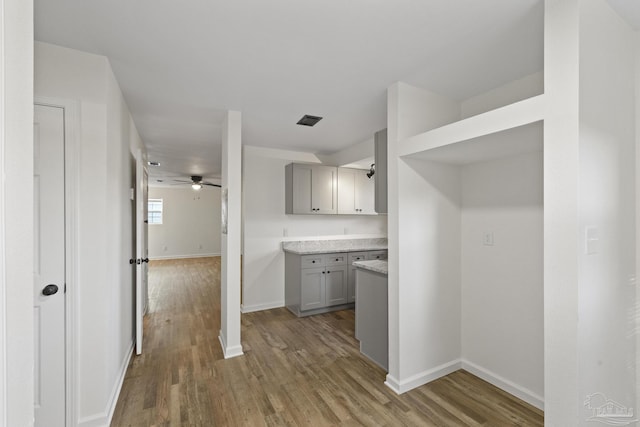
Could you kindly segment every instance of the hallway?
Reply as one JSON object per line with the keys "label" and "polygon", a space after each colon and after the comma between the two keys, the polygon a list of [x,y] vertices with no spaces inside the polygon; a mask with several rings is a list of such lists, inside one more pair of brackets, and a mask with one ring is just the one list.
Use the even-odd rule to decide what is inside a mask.
{"label": "hallway", "polygon": [[302,425],[477,426],[543,426],[543,413],[464,371],[460,371],[399,396],[384,385],[385,371],[360,356],[354,334],[354,312],[350,310],[299,319],[283,308],[242,315],[242,337],[245,356],[224,360],[218,339],[220,324],[220,257],[208,258],[152,261],[149,270],[149,312],[145,319],[145,337],[143,354],[133,358],[129,366],[111,426],[298,426]]}

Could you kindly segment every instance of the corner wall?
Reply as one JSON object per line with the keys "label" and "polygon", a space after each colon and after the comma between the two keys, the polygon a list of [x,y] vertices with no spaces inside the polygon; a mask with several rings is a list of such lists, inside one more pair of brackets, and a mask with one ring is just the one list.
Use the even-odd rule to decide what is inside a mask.
{"label": "corner wall", "polygon": [[460,329],[460,177],[458,167],[412,159],[398,158],[399,145],[406,137],[458,120],[460,111],[457,103],[424,90],[402,83],[396,83],[388,89],[388,205],[389,273],[388,277],[389,297],[389,371],[385,383],[396,392],[401,393],[458,369],[460,365],[461,338]]}
{"label": "corner wall", "polygon": [[27,426],[33,423],[34,367],[33,286],[33,93],[33,0],[0,0],[0,264],[0,426]]}
{"label": "corner wall", "polygon": [[[462,351],[463,367],[539,408],[543,407],[544,383],[543,260],[543,176],[542,151],[462,166],[462,232]],[[491,242],[485,242],[485,234],[490,234]]]}
{"label": "corner wall", "polygon": [[221,251],[221,211],[220,188],[207,186],[198,191],[194,191],[188,185],[181,188],[149,187],[149,199],[163,199],[163,224],[149,224],[148,228],[149,242],[149,258],[154,259],[184,258],[210,256],[219,256]]}
{"label": "corner wall", "polygon": [[43,43],[35,42],[35,95],[44,97],[79,100],[80,109],[79,162],[77,202],[77,266],[75,296],[75,344],[75,394],[77,401],[72,403],[75,409],[70,425],[91,426],[107,425],[112,415],[133,345],[133,318],[132,267],[127,263],[131,255],[133,236],[133,207],[128,195],[132,180],[130,164],[132,156],[142,145],[108,61],[105,57]]}
{"label": "corner wall", "polygon": [[305,153],[245,146],[243,152],[243,312],[255,311],[284,306],[284,255],[281,245],[283,241],[298,240],[369,237],[386,237],[386,216],[312,215],[288,215],[284,214],[285,204],[285,165],[294,162],[320,162],[316,156],[310,153]]}
{"label": "corner wall", "polygon": [[636,117],[638,113],[635,109],[636,72],[635,68],[636,34],[604,1],[584,0],[581,5],[580,20],[580,39],[579,168],[579,240],[578,345],[579,356],[578,375],[578,401],[589,402],[580,414],[581,421],[592,415],[591,408],[598,405],[597,398],[591,403],[590,396],[599,393],[627,408],[632,408],[636,400],[636,359],[634,334],[638,334],[632,313],[637,314],[635,304],[637,288],[635,258],[635,232],[637,214],[635,208],[635,159]]}

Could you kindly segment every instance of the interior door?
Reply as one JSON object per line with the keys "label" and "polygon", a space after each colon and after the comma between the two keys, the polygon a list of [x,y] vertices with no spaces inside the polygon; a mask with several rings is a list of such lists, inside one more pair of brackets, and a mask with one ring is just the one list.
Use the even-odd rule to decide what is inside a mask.
{"label": "interior door", "polygon": [[147,278],[147,266],[148,260],[147,237],[148,223],[147,225],[148,193],[148,173],[144,165],[144,160],[141,152],[139,149],[136,160],[136,238],[136,346],[136,354],[141,354],[143,346],[143,322],[148,303]]}
{"label": "interior door", "polygon": [[34,109],[34,314],[35,343],[34,362],[35,394],[34,398],[35,416],[35,425],[45,427],[63,427],[65,423],[65,371],[65,201],[64,178],[64,109],[56,107],[36,105]]}

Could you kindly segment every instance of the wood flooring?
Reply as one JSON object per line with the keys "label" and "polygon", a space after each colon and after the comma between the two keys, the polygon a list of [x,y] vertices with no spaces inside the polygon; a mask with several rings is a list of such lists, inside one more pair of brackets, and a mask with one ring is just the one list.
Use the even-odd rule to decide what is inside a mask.
{"label": "wood flooring", "polygon": [[145,321],[143,354],[133,358],[129,366],[114,414],[111,426],[522,426],[543,426],[543,412],[462,370],[399,396],[384,385],[385,371],[360,355],[358,344],[354,337],[354,311],[346,310],[299,319],[283,308],[242,315],[242,342],[245,355],[224,361],[218,337],[220,326],[220,257],[152,262],[149,269],[150,309]]}

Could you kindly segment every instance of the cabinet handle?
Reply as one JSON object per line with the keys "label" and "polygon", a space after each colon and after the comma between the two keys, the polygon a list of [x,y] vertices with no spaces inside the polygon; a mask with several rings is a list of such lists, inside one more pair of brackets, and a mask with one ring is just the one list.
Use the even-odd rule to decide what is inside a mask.
{"label": "cabinet handle", "polygon": [[327,274],[330,274],[332,272],[328,271],[327,270]]}
{"label": "cabinet handle", "polygon": [[334,260],[336,261],[336,262],[340,260],[338,258]]}
{"label": "cabinet handle", "polygon": [[325,271],[322,271],[322,274],[325,274]]}
{"label": "cabinet handle", "polygon": [[315,263],[317,261],[313,260],[312,263]]}

